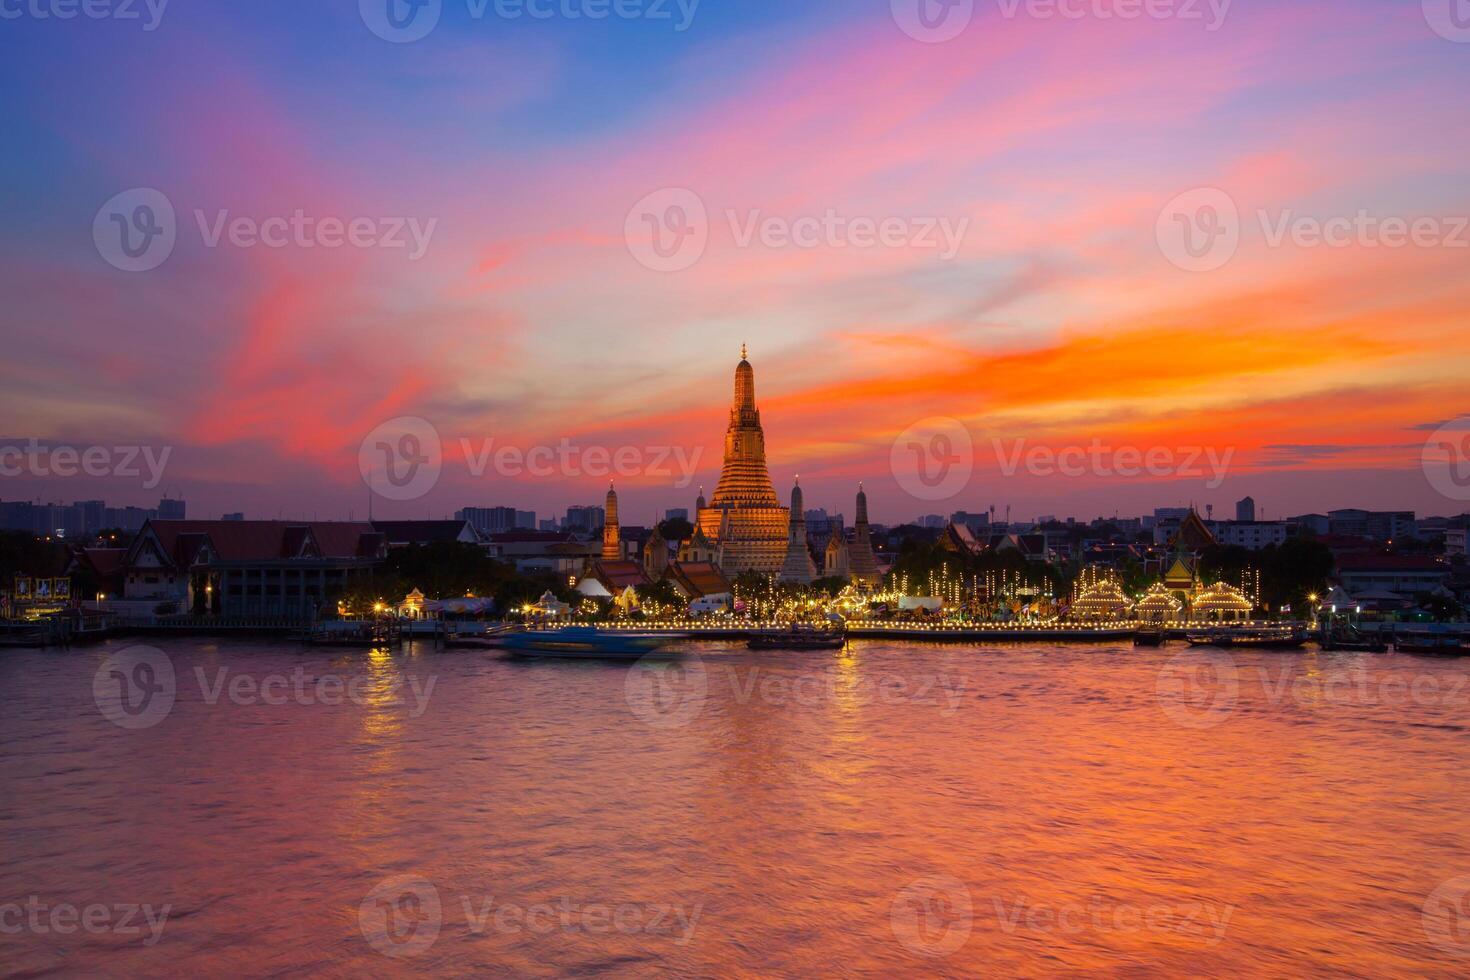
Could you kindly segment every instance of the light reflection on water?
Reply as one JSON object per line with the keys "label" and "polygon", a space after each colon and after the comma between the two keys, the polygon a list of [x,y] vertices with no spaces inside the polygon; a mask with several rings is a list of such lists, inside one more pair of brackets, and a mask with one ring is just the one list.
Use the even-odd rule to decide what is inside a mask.
{"label": "light reflection on water", "polygon": [[[627,665],[499,660],[495,655],[425,649],[340,654],[261,643],[162,641],[178,673],[178,701],[157,726],[125,732],[92,703],[92,674],[124,644],[60,653],[5,652],[0,665],[7,705],[0,724],[0,904],[170,908],[159,939],[113,931],[0,930],[0,971],[13,975],[320,972],[550,975],[570,971],[741,975],[929,972],[1464,975],[1470,960],[1470,832],[1466,664],[1395,656],[1257,653],[1208,656],[1178,647],[959,647],[860,642],[837,654],[785,656],[705,643],[665,676],[664,702],[634,705],[641,678]],[[332,704],[205,697],[220,677],[300,678],[303,691],[330,677],[357,694]]]}

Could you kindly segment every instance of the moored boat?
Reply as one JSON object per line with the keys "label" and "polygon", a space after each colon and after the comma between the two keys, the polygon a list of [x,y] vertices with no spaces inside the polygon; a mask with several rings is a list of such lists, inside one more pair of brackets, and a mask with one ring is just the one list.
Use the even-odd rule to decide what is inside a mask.
{"label": "moored boat", "polygon": [[592,627],[567,627],[553,630],[536,630],[506,635],[500,642],[501,647],[516,656],[555,658],[629,660],[656,654],[675,655],[665,649],[672,643],[687,638],[682,634],[657,634],[599,630]]}
{"label": "moored boat", "polygon": [[789,650],[793,651],[839,649],[846,645],[847,639],[845,632],[833,630],[820,630],[809,627],[794,626],[788,629],[777,632],[755,634],[748,640],[748,648],[755,650]]}
{"label": "moored boat", "polygon": [[1389,643],[1384,639],[1364,633],[1356,628],[1337,627],[1324,630],[1321,642],[1322,650],[1329,651],[1385,653],[1389,651]]}
{"label": "moored boat", "polygon": [[1192,645],[1231,648],[1280,649],[1295,649],[1304,646],[1309,638],[1305,630],[1290,628],[1268,629],[1220,629],[1188,633],[1185,640]]}
{"label": "moored boat", "polygon": [[1167,644],[1168,640],[1167,631],[1162,628],[1150,627],[1141,627],[1134,633],[1134,645],[1142,647],[1161,647]]}
{"label": "moored boat", "polygon": [[1470,656],[1470,644],[1460,637],[1447,635],[1439,636],[1422,634],[1414,636],[1396,637],[1394,643],[1396,652],[1421,656],[1444,657],[1455,657]]}

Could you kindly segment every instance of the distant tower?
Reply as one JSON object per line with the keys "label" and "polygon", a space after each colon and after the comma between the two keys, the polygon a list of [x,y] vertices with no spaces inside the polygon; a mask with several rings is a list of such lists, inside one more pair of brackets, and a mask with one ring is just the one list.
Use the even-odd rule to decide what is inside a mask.
{"label": "distant tower", "polygon": [[871,543],[866,494],[860,482],[856,503],[856,515],[854,539],[850,551],[850,563],[851,577],[857,582],[876,587],[881,581]]}
{"label": "distant tower", "polygon": [[825,552],[823,574],[825,578],[851,578],[850,553],[843,528],[838,520],[834,518],[831,523],[831,536]]}
{"label": "distant tower", "polygon": [[695,515],[697,516],[699,512],[706,509],[707,504],[703,486],[701,486],[699,490],[699,494],[697,498]]}
{"label": "distant tower", "polygon": [[1236,520],[1244,522],[1254,522],[1256,519],[1256,503],[1252,497],[1248,496],[1236,503]]}
{"label": "distant tower", "polygon": [[816,576],[807,541],[803,499],[798,477],[791,493],[790,515],[787,548],[783,569],[779,577],[780,581],[806,585],[815,580]]}
{"label": "distant tower", "polygon": [[617,561],[623,558],[618,512],[618,499],[614,487],[610,484],[605,503],[605,518],[603,538],[602,560],[607,561]]}

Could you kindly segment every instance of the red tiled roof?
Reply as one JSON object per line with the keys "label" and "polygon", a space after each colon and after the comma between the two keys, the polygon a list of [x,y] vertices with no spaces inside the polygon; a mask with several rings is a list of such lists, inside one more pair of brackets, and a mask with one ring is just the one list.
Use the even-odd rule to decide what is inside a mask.
{"label": "red tiled roof", "polygon": [[696,598],[732,592],[732,585],[716,564],[705,562],[676,562],[669,565],[669,571],[686,591]]}
{"label": "red tiled roof", "polygon": [[292,558],[315,552],[326,558],[376,558],[382,539],[371,524],[360,522],[204,521],[175,521],[153,520],[146,526],[157,538],[165,554],[181,566],[191,565],[207,540],[220,561],[256,561]]}
{"label": "red tiled roof", "polygon": [[84,559],[96,574],[102,577],[107,577],[115,574],[121,570],[124,559],[127,553],[127,549],[83,549],[81,553]]}
{"label": "red tiled roof", "polygon": [[640,563],[633,561],[598,561],[593,564],[589,574],[600,582],[611,592],[615,594],[620,593],[630,586],[637,589],[646,587],[651,584]]}

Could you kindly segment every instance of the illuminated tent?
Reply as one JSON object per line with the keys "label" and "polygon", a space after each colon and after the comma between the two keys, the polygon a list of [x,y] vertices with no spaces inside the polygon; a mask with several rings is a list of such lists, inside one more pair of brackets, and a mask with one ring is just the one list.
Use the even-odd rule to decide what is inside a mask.
{"label": "illuminated tent", "polygon": [[1104,580],[1083,591],[1071,608],[1071,613],[1074,618],[1089,619],[1113,619],[1124,615],[1129,607],[1129,600],[1115,580]]}
{"label": "illuminated tent", "polygon": [[598,599],[610,599],[614,596],[600,580],[589,575],[578,583],[576,590],[582,596]]}
{"label": "illuminated tent", "polygon": [[1191,613],[1193,619],[1204,621],[1242,620],[1248,618],[1253,607],[1251,603],[1240,590],[1223,582],[1219,582],[1198,594],[1193,601]]}
{"label": "illuminated tent", "polygon": [[1135,612],[1139,619],[1150,622],[1168,622],[1176,619],[1184,606],[1169,590],[1162,582],[1156,582],[1139,602],[1135,605]]}

